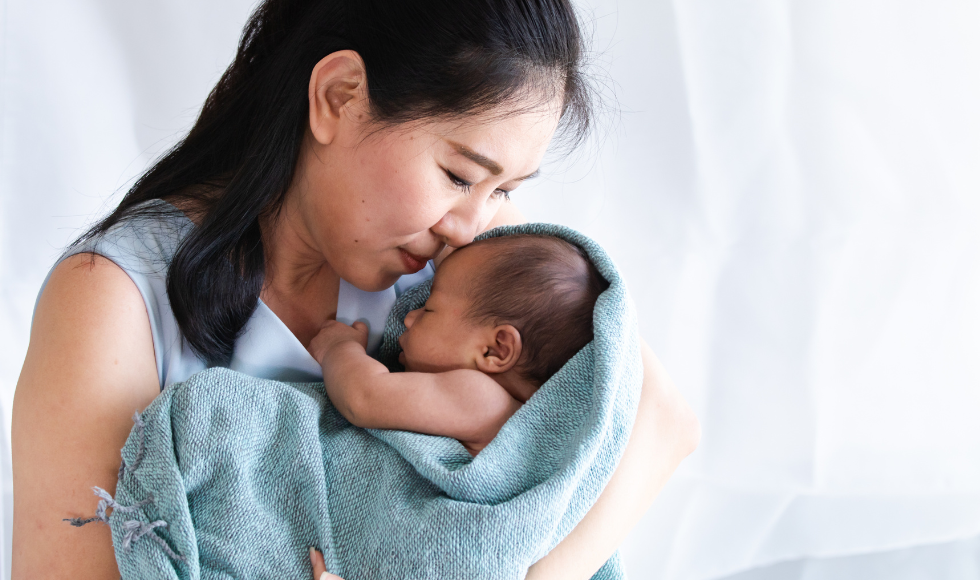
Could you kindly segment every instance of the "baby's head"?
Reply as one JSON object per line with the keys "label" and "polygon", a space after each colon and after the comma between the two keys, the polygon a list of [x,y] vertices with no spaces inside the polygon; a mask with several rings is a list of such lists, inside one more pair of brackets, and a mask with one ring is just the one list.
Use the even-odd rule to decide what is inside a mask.
{"label": "baby's head", "polygon": [[441,264],[435,276],[429,298],[423,308],[410,312],[405,319],[407,329],[399,341],[404,351],[400,358],[408,371],[437,372],[466,368],[479,370],[493,377],[518,400],[525,401],[552,375],[593,338],[593,311],[598,295],[609,286],[579,248],[557,237],[537,235],[514,235],[482,240],[455,251]]}

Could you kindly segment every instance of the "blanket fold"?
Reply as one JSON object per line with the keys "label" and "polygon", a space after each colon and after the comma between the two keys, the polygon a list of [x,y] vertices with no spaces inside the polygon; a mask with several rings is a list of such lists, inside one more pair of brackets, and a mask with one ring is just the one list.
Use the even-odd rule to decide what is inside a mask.
{"label": "blanket fold", "polygon": [[[398,431],[365,430],[350,425],[331,405],[321,383],[295,384],[253,378],[222,368],[209,369],[167,389],[145,410],[126,443],[115,497],[100,509],[115,508],[107,517],[121,574],[125,579],[311,578],[306,547],[321,548],[329,571],[349,580],[523,578],[529,566],[549,552],[585,515],[609,480],[629,439],[643,377],[636,318],[621,276],[605,252],[592,240],[568,228],[543,223],[497,228],[481,237],[529,233],[558,236],[582,248],[611,285],[597,300],[594,315],[595,338],[545,384],[503,427],[495,439],[473,459],[456,440]],[[379,356],[390,367],[397,365],[398,341],[405,313],[423,303],[429,292],[427,283],[403,295],[392,312]],[[625,578],[618,556],[614,556],[594,578]]]}

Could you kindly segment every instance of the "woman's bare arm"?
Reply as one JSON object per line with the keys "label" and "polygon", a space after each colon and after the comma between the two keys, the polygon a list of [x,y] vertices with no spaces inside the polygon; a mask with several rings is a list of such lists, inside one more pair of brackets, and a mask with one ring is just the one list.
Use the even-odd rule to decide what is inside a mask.
{"label": "woman's bare arm", "polygon": [[131,280],[120,268],[105,258],[84,254],[67,259],[56,268],[41,297],[33,323],[27,356],[17,386],[13,407],[12,446],[14,501],[12,579],[66,578],[107,580],[119,578],[109,528],[96,522],[81,528],[71,527],[63,518],[93,516],[97,501],[90,488],[97,485],[114,494],[120,459],[120,451],[131,429],[133,412],[144,409],[160,391],[148,316],[141,295]]}
{"label": "woman's bare arm", "polygon": [[639,521],[683,458],[692,453],[700,440],[700,426],[693,412],[681,396],[652,350],[644,343],[642,347],[644,366],[644,379],[637,417],[625,453],[613,476],[596,503],[577,526],[556,547],[529,570],[526,580],[587,580],[604,564]]}

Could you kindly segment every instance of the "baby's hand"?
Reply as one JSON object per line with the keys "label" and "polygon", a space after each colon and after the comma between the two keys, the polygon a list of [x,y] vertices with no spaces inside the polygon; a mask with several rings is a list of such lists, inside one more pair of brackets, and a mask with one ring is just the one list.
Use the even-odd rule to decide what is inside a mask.
{"label": "baby's hand", "polygon": [[367,325],[359,321],[350,326],[335,320],[329,320],[310,343],[308,350],[321,365],[325,365],[325,359],[329,357],[333,351],[341,350],[339,347],[353,343],[359,345],[363,353],[366,348],[368,337],[368,329]]}

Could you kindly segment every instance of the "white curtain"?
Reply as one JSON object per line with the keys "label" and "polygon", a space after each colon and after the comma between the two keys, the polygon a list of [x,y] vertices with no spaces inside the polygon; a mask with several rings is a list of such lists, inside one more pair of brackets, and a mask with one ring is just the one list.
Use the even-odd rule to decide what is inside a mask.
{"label": "white curtain", "polygon": [[[698,452],[688,459],[623,548],[632,579],[980,579],[980,200],[980,3],[976,0],[727,0],[594,0],[578,3],[595,38],[598,78],[617,109],[599,117],[599,138],[568,158],[552,157],[538,182],[521,187],[514,200],[531,219],[569,224],[605,243],[627,276],[640,313],[644,333],[700,416],[705,434]],[[229,61],[251,0],[170,0],[153,5],[129,0],[4,0],[2,14],[0,114],[0,392],[6,439],[13,391],[27,345],[31,313],[37,288],[58,251],[191,123],[208,90]],[[3,471],[3,563],[9,567],[9,467]]]}

